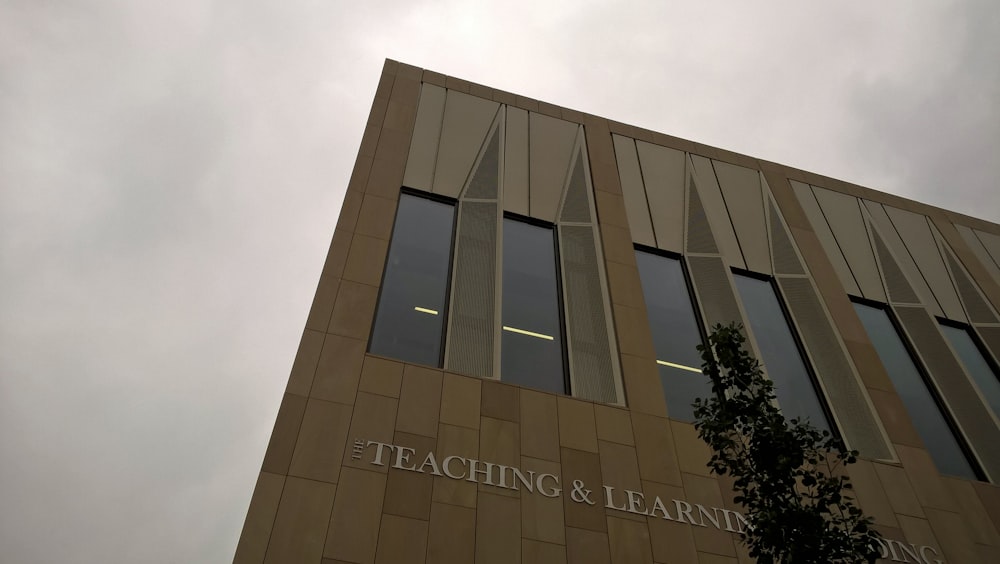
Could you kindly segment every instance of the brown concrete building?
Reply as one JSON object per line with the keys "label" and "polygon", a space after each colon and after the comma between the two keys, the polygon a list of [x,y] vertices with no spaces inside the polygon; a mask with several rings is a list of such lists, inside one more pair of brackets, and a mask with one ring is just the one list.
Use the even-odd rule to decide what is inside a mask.
{"label": "brown concrete building", "polygon": [[705,463],[710,453],[691,425],[690,402],[707,388],[694,349],[714,323],[741,320],[776,387],[781,408],[836,432],[864,458],[850,469],[860,503],[886,537],[886,562],[1000,562],[1000,386],[996,369],[1000,346],[1000,226],[833,179],[592,116],[388,60],[381,78],[339,219],[236,551],[236,563],[749,563],[735,532],[746,526],[726,481],[710,475]]}

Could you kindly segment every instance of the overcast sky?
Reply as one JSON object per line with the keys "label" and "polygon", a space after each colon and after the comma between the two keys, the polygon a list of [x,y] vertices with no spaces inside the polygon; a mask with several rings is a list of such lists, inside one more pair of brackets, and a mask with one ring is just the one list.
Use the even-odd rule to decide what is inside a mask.
{"label": "overcast sky", "polygon": [[1000,10],[994,1],[760,2],[606,3],[589,1],[471,2],[202,1],[172,0],[168,2],[0,0],[0,560],[13,563],[228,562],[232,556],[333,229],[384,58],[394,59],[606,117],[824,174],[1000,222]]}

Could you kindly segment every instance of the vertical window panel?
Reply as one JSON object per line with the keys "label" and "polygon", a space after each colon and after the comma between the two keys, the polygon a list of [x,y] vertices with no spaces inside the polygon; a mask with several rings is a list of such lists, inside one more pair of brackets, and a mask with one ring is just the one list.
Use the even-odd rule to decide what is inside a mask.
{"label": "vertical window panel", "polygon": [[692,404],[696,398],[708,398],[711,394],[711,382],[700,372],[701,360],[696,347],[703,342],[680,260],[637,250],[636,260],[656,354],[660,378],[670,417],[685,421],[694,421]]}
{"label": "vertical window panel", "polygon": [[978,479],[954,431],[902,339],[885,310],[855,302],[854,306],[896,390],[903,402],[917,431],[941,473],[971,479]]}
{"label": "vertical window panel", "polygon": [[773,286],[769,281],[737,274],[734,280],[761,356],[761,361],[768,376],[774,383],[775,391],[781,410],[787,419],[798,418],[808,419],[817,428],[830,430],[831,426],[822,405],[822,401],[809,372],[801,351],[798,346],[791,326],[783,310]]}
{"label": "vertical window panel", "polygon": [[501,355],[501,380],[511,383],[557,393],[566,393],[562,331],[560,319],[559,287],[556,266],[554,230],[505,217],[503,224],[503,245]]}
{"label": "vertical window panel", "polygon": [[954,349],[966,370],[973,380],[985,399],[987,404],[996,416],[1000,417],[1000,381],[987,359],[970,334],[967,329],[956,327],[941,323],[940,328]]}
{"label": "vertical window panel", "polygon": [[454,219],[454,205],[403,193],[400,197],[369,348],[371,353],[419,364],[440,366]]}

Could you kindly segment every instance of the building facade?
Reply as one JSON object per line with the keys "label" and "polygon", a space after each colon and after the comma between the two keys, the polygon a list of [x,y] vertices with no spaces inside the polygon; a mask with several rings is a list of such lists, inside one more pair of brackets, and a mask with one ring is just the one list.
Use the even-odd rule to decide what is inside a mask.
{"label": "building facade", "polygon": [[1000,383],[1000,226],[843,182],[582,113],[387,60],[332,241],[233,561],[240,563],[750,563],[736,533],[747,526],[727,481],[708,473],[709,450],[694,431],[690,403],[708,389],[695,348],[715,323],[740,321],[776,389],[781,410],[839,434],[863,458],[849,469],[859,502],[884,535],[885,562],[1000,562]]}

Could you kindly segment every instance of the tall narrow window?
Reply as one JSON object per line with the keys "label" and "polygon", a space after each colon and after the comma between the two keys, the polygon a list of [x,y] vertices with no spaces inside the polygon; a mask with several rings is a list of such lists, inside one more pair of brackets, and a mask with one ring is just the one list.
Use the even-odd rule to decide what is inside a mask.
{"label": "tall narrow window", "polygon": [[916,429],[940,472],[948,475],[977,479],[975,472],[947,418],[909,352],[905,344],[885,310],[860,303],[854,303],[854,307],[866,330],[896,390],[904,404]]}
{"label": "tall narrow window", "polygon": [[972,378],[988,405],[996,416],[1000,417],[1000,381],[987,358],[969,333],[968,329],[957,327],[942,323],[940,328],[951,344],[968,373]]}
{"label": "tall narrow window", "polygon": [[769,281],[749,276],[736,274],[734,279],[755,340],[760,350],[761,361],[767,374],[774,383],[776,396],[783,414],[789,419],[797,417],[807,419],[817,428],[830,430],[831,426],[822,405],[821,400],[786,316],[773,286]]}
{"label": "tall narrow window", "polygon": [[656,354],[660,378],[669,413],[672,418],[687,421],[694,421],[692,402],[697,398],[708,398],[711,394],[711,382],[700,371],[701,362],[697,347],[702,341],[680,260],[637,250],[636,259]]}
{"label": "tall narrow window", "polygon": [[566,393],[562,331],[560,321],[559,287],[556,268],[555,239],[553,229],[505,217],[503,226],[501,380],[512,383],[558,393]]}
{"label": "tall narrow window", "polygon": [[433,366],[440,365],[454,217],[454,205],[409,194],[403,193],[400,197],[369,349],[372,353],[415,363]]}

